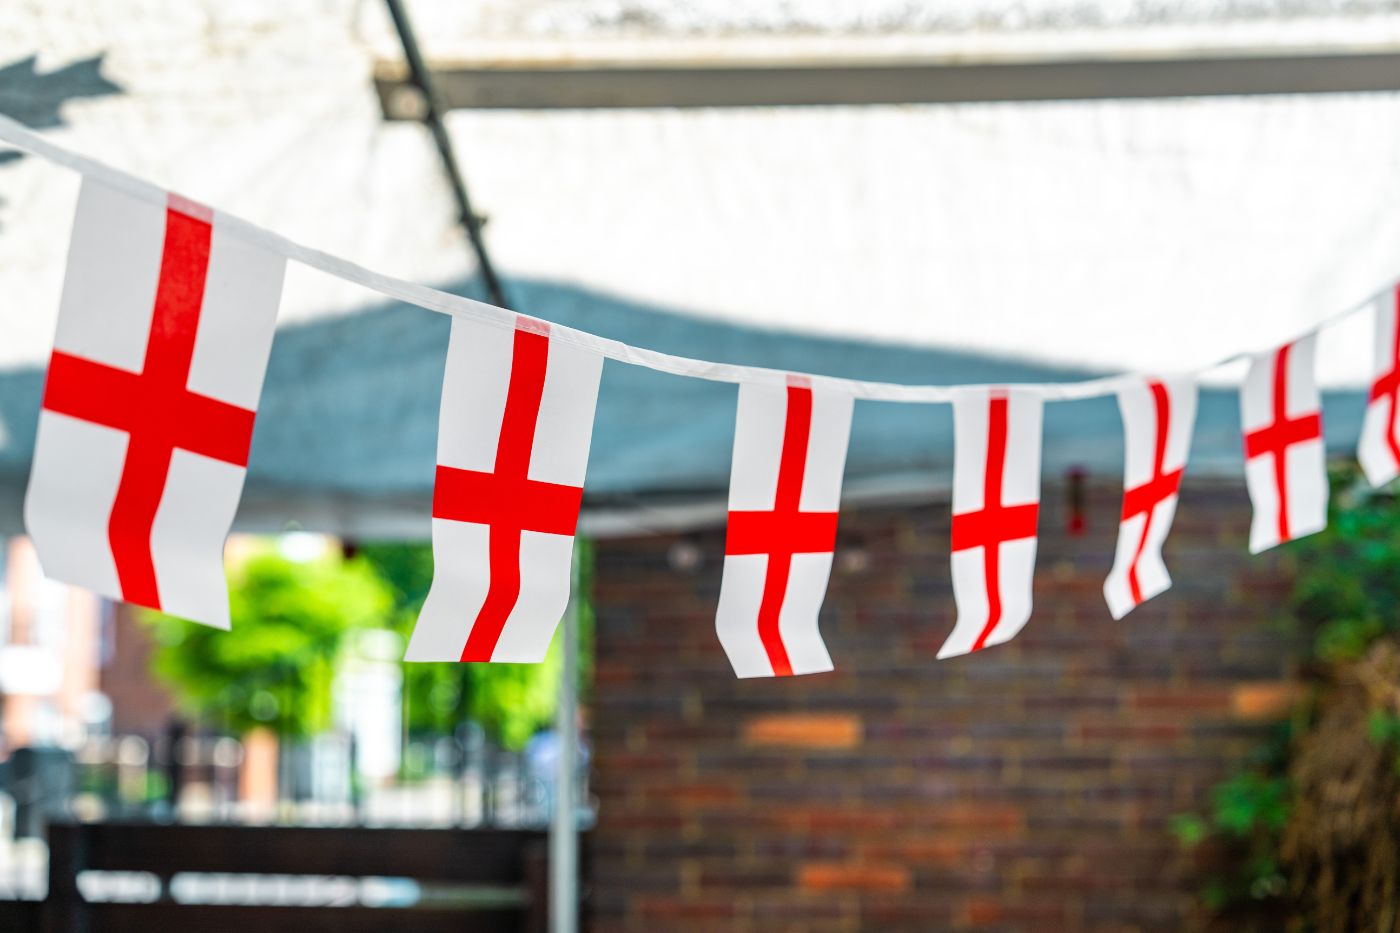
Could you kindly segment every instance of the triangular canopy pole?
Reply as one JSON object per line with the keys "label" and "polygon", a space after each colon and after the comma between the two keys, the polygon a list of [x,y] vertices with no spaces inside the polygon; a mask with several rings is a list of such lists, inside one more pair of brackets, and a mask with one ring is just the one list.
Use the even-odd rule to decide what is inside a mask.
{"label": "triangular canopy pole", "polygon": [[463,174],[460,169],[451,140],[443,121],[443,109],[437,96],[432,76],[421,55],[410,20],[401,0],[385,0],[400,40],[408,67],[410,80],[420,94],[422,107],[421,118],[430,131],[442,161],[460,219],[476,257],[482,278],[491,303],[504,308],[509,307],[503,286],[496,272],[484,242],[480,218],[472,208]]}

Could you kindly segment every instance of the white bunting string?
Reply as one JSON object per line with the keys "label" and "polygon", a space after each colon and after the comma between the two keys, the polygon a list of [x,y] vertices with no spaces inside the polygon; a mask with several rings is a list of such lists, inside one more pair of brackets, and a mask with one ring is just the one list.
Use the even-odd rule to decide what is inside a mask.
{"label": "white bunting string", "polygon": [[[550,322],[550,339],[591,351],[612,360],[671,374],[718,382],[786,387],[792,375],[805,376],[814,388],[840,392],[860,399],[907,403],[951,403],[961,392],[992,388],[996,386],[911,385],[868,381],[706,361],[656,352]],[[247,221],[221,212],[221,219],[227,232],[275,253],[393,298],[425,309],[514,331],[518,321],[514,312],[379,273],[351,261],[296,242]],[[154,204],[165,205],[170,194],[159,186],[54,144],[10,118],[0,115],[0,141]],[[1137,374],[1127,373],[1077,382],[1014,384],[1017,391],[1034,394],[1048,401],[1074,401],[1112,395],[1143,378]],[[1400,284],[1393,281],[1355,304],[1326,318],[1288,342],[1308,337],[1370,306],[1382,294]],[[1262,347],[1183,372],[1156,374],[1168,377],[1197,377],[1252,356]]]}

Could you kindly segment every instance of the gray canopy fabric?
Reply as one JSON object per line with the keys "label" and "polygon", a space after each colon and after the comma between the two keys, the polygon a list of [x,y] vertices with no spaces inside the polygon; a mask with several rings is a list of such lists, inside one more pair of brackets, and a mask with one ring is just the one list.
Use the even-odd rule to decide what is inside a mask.
{"label": "gray canopy fabric", "polygon": [[[346,315],[285,327],[276,336],[255,432],[243,505],[236,528],[264,531],[298,527],[353,536],[427,537],[440,391],[450,319],[406,305],[385,305]],[[672,376],[609,361],[604,370],[586,486],[584,527],[600,534],[641,533],[712,521],[721,516],[728,480],[736,395],[734,386]],[[1103,374],[963,353],[754,329],[678,313],[551,282],[513,280],[509,287],[521,307],[540,317],[662,351],[724,361],[850,377],[912,383],[1046,382],[1088,378]],[[935,496],[948,486],[953,456],[951,406],[862,402],[856,407],[846,472],[846,498]],[[1044,471],[1050,479],[1075,466],[1114,479],[1122,471],[1122,425],[1113,398],[1046,405]],[[0,531],[17,532],[42,389],[43,369],[32,366],[0,374]],[[1220,386],[1202,391],[1189,473],[1197,477],[1242,475],[1237,392]],[[1365,400],[1360,391],[1328,392],[1324,416],[1330,449],[1346,454],[1354,444]],[[473,283],[461,282],[456,290],[475,295]]]}

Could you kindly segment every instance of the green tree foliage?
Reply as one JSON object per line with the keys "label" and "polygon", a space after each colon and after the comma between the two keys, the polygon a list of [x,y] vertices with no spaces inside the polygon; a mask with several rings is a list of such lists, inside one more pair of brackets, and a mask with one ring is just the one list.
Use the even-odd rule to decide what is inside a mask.
{"label": "green tree foliage", "polygon": [[354,629],[385,626],[394,607],[392,591],[366,560],[344,560],[336,553],[305,562],[291,561],[270,549],[257,554],[232,570],[230,578],[231,633],[156,613],[147,614],[157,643],[152,665],[158,677],[169,686],[186,712],[239,735],[264,726],[285,737],[300,738],[320,732],[330,726],[333,677],[346,634]]}
{"label": "green tree foliage", "polygon": [[[367,628],[388,628],[407,641],[432,581],[433,561],[430,545],[395,543],[366,544],[351,560],[334,553],[308,562],[290,561],[269,547],[235,569],[229,577],[233,631],[226,633],[156,613],[148,614],[157,644],[153,667],[187,712],[238,734],[262,725],[288,737],[303,737],[326,729],[331,721],[331,687],[351,631]],[[449,734],[466,722],[477,722],[505,747],[519,749],[538,730],[550,724],[557,705],[561,652],[557,637],[542,665],[430,663],[404,664],[404,705],[408,731],[419,734]],[[580,616],[583,665],[586,670],[591,618],[586,599]],[[587,593],[587,578],[580,582],[580,593]]]}
{"label": "green tree foliage", "polygon": [[[413,733],[449,733],[468,720],[481,724],[504,747],[518,749],[536,732],[550,724],[557,705],[562,646],[557,635],[543,664],[481,664],[421,663],[404,665],[404,699],[408,730]],[[359,552],[389,584],[394,594],[393,627],[407,638],[411,632],[434,575],[431,546],[394,543],[365,544]],[[592,618],[585,598],[580,613],[581,668],[587,669],[587,649]],[[580,560],[585,573],[577,588],[582,595],[589,591],[587,575],[589,552],[585,549]]]}

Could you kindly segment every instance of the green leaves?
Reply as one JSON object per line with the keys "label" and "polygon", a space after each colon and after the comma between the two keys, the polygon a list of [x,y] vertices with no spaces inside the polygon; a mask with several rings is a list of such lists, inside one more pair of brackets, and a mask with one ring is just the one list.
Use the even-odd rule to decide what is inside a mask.
{"label": "green leaves", "polygon": [[1222,831],[1238,838],[1245,838],[1256,832],[1277,833],[1287,822],[1289,811],[1289,784],[1287,778],[1282,776],[1273,777],[1247,772],[1232,777],[1216,787],[1213,793],[1213,823]]}
{"label": "green leaves", "polygon": [[1395,751],[1394,768],[1400,774],[1400,717],[1391,712],[1373,709],[1369,712],[1366,723],[1367,729],[1367,735],[1370,741],[1378,745],[1391,745]]}
{"label": "green leaves", "polygon": [[[1289,558],[1294,574],[1292,621],[1312,633],[1314,658],[1332,668],[1318,689],[1310,691],[1270,742],[1240,771],[1215,787],[1205,814],[1182,814],[1173,819],[1170,829],[1185,849],[1206,845],[1228,857],[1227,869],[1203,880],[1202,901],[1211,910],[1284,897],[1290,889],[1280,854],[1285,838],[1296,838],[1299,823],[1318,819],[1315,799],[1310,807],[1304,779],[1297,776],[1301,752],[1315,744],[1319,728],[1319,698],[1354,673],[1380,640],[1394,638],[1400,630],[1400,502],[1391,491],[1372,491],[1353,469],[1340,469],[1332,475],[1332,507],[1327,530],[1294,544]],[[1371,711],[1365,729],[1371,742],[1400,745],[1400,718],[1388,712]],[[1339,773],[1357,765],[1344,757],[1335,763]],[[1299,870],[1296,849],[1288,862],[1290,873]],[[1314,663],[1304,670],[1321,672]]]}
{"label": "green leaves", "polygon": [[1185,849],[1193,849],[1206,839],[1210,831],[1210,826],[1200,815],[1192,813],[1181,813],[1173,816],[1170,821],[1169,826],[1171,832],[1176,838],[1180,846]]}
{"label": "green leaves", "polygon": [[[449,734],[468,720],[482,725],[495,740],[508,749],[520,749],[534,733],[551,723],[557,704],[562,652],[557,633],[543,664],[490,664],[424,663],[404,665],[404,698],[407,727],[411,733]],[[373,566],[394,594],[393,628],[408,638],[431,584],[433,569],[431,546],[424,544],[376,543],[362,546],[359,554]],[[591,618],[586,601],[589,550],[581,542],[584,579],[579,580],[581,640],[586,647]],[[581,667],[587,665],[585,650]]]}
{"label": "green leaves", "polygon": [[1267,900],[1281,896],[1286,891],[1286,880],[1279,865],[1278,853],[1280,834],[1289,817],[1291,787],[1287,777],[1252,771],[1235,775],[1218,785],[1212,793],[1212,805],[1207,815],[1179,814],[1172,819],[1169,827],[1183,849],[1194,849],[1213,839],[1220,848],[1231,854],[1234,863],[1229,872],[1206,879],[1200,891],[1201,901],[1208,910],[1221,911],[1238,902]]}
{"label": "green leaves", "polygon": [[1330,664],[1344,663],[1359,660],[1365,653],[1368,647],[1385,634],[1386,627],[1378,618],[1340,618],[1319,625],[1314,641],[1314,651],[1318,658]]}
{"label": "green leaves", "polygon": [[[332,551],[307,562],[288,559],[266,542],[247,559],[233,565],[230,575],[231,632],[223,632],[156,613],[147,614],[157,646],[152,666],[186,711],[238,735],[261,725],[293,739],[313,735],[331,726],[332,684],[352,634],[369,629],[387,629],[407,640],[434,575],[431,547],[426,544],[381,543],[364,546],[353,559]],[[468,721],[478,722],[503,746],[517,750],[552,719],[557,704],[561,654],[557,636],[544,664],[533,665],[441,663],[403,665],[406,728],[415,733],[449,734]],[[592,629],[586,604],[580,615],[584,635]]]}
{"label": "green leaves", "polygon": [[328,554],[309,562],[295,562],[270,549],[258,552],[232,570],[230,580],[231,633],[155,613],[148,614],[157,646],[152,664],[159,678],[171,687],[181,705],[192,715],[204,717],[237,735],[263,725],[286,737],[304,737],[326,729],[331,723],[331,686],[345,635],[352,630],[386,625],[392,608],[392,592],[366,562]]}
{"label": "green leaves", "polygon": [[1354,660],[1377,638],[1400,630],[1400,501],[1392,492],[1371,490],[1350,471],[1339,471],[1333,475],[1333,506],[1326,531],[1299,542],[1296,553],[1296,575],[1293,597],[1296,618],[1316,629],[1316,649],[1320,659],[1330,662]]}

